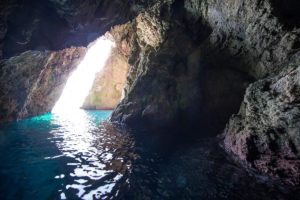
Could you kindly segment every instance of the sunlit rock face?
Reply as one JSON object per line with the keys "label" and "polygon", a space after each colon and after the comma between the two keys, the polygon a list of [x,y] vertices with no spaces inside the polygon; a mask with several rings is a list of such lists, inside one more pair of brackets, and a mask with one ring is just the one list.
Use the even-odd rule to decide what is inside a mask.
{"label": "sunlit rock face", "polygon": [[136,31],[133,23],[129,22],[128,23],[120,25],[115,26],[107,33],[114,42],[114,46],[110,55],[103,69],[97,74],[93,85],[82,107],[82,108],[87,109],[114,109],[120,102],[123,97],[127,94],[128,84],[128,71],[131,69],[132,70],[129,64],[129,59],[132,53],[133,44],[134,40],[134,35]]}
{"label": "sunlit rock face", "polygon": [[0,74],[1,77],[0,82],[1,93],[0,98],[0,121],[17,119],[40,114],[50,111],[61,94],[67,79],[76,66],[80,63],[86,52],[86,48],[74,48],[76,47],[55,52],[45,51],[47,52],[33,51],[28,51],[18,56],[10,58],[11,59],[1,61]]}
{"label": "sunlit rock face", "polygon": [[115,31],[114,34],[118,42],[115,48],[113,36],[108,33],[91,43],[88,48],[82,47],[74,47],[58,51],[47,51],[43,52],[39,51],[29,51],[15,57],[1,61],[1,68],[0,72],[1,78],[1,95],[0,97],[1,121],[20,119],[41,114],[52,111],[65,113],[82,108],[85,109],[114,109],[124,95],[124,90],[128,68],[128,50],[117,36],[124,33]]}
{"label": "sunlit rock face", "polygon": [[82,108],[87,109],[113,109],[120,103],[121,99],[125,96],[127,84],[127,77],[129,69],[130,69],[129,60],[128,60],[132,52],[132,42],[134,39],[134,35],[133,37],[135,31],[132,23],[128,22],[128,23],[121,25],[114,26],[108,33],[115,44],[111,54],[106,63],[102,71],[97,74],[93,85],[82,107]]}
{"label": "sunlit rock face", "polygon": [[126,57],[119,53],[118,49],[114,48],[111,53],[110,57],[107,60],[105,65],[101,71],[97,73],[92,87],[89,92],[89,93],[81,107],[84,109],[89,109],[104,110],[108,109],[111,110],[115,108],[120,101],[123,95],[123,91],[125,87],[127,74],[128,70],[128,63]]}

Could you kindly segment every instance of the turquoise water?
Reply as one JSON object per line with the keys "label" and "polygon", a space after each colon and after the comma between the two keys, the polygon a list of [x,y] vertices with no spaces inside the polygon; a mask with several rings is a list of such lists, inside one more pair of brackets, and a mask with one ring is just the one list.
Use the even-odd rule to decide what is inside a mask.
{"label": "turquoise water", "polygon": [[146,133],[134,133],[106,122],[112,111],[78,111],[75,115],[65,117],[49,114],[33,118],[0,125],[0,200],[23,200],[74,199],[191,199],[250,199],[298,199],[299,192],[289,190],[263,176],[258,177],[251,174],[235,164],[228,157],[218,146],[214,138],[190,138],[182,134],[184,137],[175,137],[171,134],[162,136]]}
{"label": "turquoise water", "polygon": [[[5,199],[64,199],[68,197],[72,199],[79,197],[86,199],[91,199],[91,196],[95,196],[100,192],[103,194],[109,192],[114,182],[121,176],[104,166],[110,161],[112,156],[109,147],[104,147],[104,141],[102,149],[96,148],[96,143],[100,141],[103,135],[96,134],[100,132],[99,124],[110,116],[111,111],[80,111],[76,114],[76,118],[66,118],[48,114],[17,122],[2,125],[0,130],[0,176],[1,180],[0,185],[0,195]],[[103,188],[100,183],[94,191],[91,186],[95,181],[106,178]],[[109,137],[107,137],[105,142],[109,142]]]}

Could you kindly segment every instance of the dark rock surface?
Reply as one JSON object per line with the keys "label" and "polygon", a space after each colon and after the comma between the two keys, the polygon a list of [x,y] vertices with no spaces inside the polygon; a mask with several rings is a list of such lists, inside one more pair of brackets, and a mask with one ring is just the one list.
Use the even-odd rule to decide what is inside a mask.
{"label": "dark rock surface", "polygon": [[275,177],[280,177],[288,184],[299,185],[299,138],[298,115],[299,75],[296,69],[289,71],[285,68],[291,65],[298,67],[300,62],[299,58],[300,38],[299,15],[296,10],[300,8],[298,1],[283,1],[270,0],[266,1],[252,0],[248,1],[238,0],[231,1],[213,0],[206,0],[200,1],[187,0],[183,1],[160,1],[154,4],[147,10],[139,15],[132,23],[134,32],[129,62],[132,66],[130,70],[126,92],[126,96],[113,113],[112,121],[149,129],[172,128],[173,131],[182,129],[185,135],[192,131],[200,135],[219,133],[223,129],[231,114],[237,113],[249,83],[259,80],[248,87],[240,113],[232,117],[223,136],[226,149],[236,155],[239,160],[260,171]]}
{"label": "dark rock surface", "polygon": [[224,146],[226,150],[232,153],[246,163],[262,172],[270,174],[275,177],[279,177],[291,184],[299,185],[300,181],[300,89],[300,65],[294,66],[287,66],[279,75],[261,80],[250,85],[246,92],[242,106],[238,114],[232,116],[224,133]]}
{"label": "dark rock surface", "polygon": [[282,63],[286,63],[295,56],[299,39],[299,32],[297,24],[293,24],[295,28],[291,30],[290,25],[281,23],[272,6],[272,2],[266,1],[245,1],[238,0],[227,2],[218,0],[208,1],[190,1],[159,1],[149,9],[138,16],[133,23],[136,33],[132,42],[133,50],[129,59],[132,66],[128,79],[127,95],[123,102],[119,105],[113,115],[112,120],[122,122],[134,124],[137,119],[150,124],[149,127],[176,124],[182,126],[187,122],[188,127],[192,121],[204,128],[204,132],[216,132],[222,129],[232,113],[236,113],[242,100],[244,91],[249,83],[254,80],[278,73],[282,68]]}
{"label": "dark rock surface", "polygon": [[7,58],[17,55],[22,52],[29,50],[57,50],[74,46],[86,46],[92,41],[109,30],[111,26],[126,22],[135,13],[131,8],[133,2],[114,0],[68,0],[64,1],[56,0],[47,0],[43,1],[37,0],[5,0],[0,2],[0,60],[2,57]]}
{"label": "dark rock surface", "polygon": [[299,49],[299,28],[297,23],[290,20],[282,20],[281,12],[287,12],[282,4],[291,8],[294,6],[299,8],[299,1],[290,1],[274,5],[272,0],[261,1],[259,0],[251,0],[247,1],[239,0],[228,1],[216,0],[197,1],[189,0],[185,2],[185,8],[191,19],[201,19],[208,23],[213,31],[210,37],[210,43],[212,47],[221,52],[223,59],[228,62],[228,58],[233,58],[233,65],[242,71],[244,71],[256,78],[261,78],[278,72],[282,67],[282,62],[288,62]]}

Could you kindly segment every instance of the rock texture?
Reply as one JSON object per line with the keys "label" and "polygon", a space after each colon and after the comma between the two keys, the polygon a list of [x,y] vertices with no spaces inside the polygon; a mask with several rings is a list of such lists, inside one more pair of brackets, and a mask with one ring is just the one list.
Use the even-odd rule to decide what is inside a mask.
{"label": "rock texture", "polygon": [[[186,134],[192,130],[200,135],[220,133],[232,113],[237,113],[246,90],[243,104],[238,115],[232,116],[223,136],[225,149],[237,156],[240,161],[260,171],[284,179],[288,184],[299,185],[299,150],[298,96],[299,74],[298,74],[300,42],[299,14],[296,10],[300,8],[299,1],[255,0],[244,1],[240,0],[227,1],[219,0],[204,0],[200,1],[188,0],[183,1],[169,0],[161,0],[152,4],[132,22],[132,36],[130,41],[131,51],[129,59],[130,68],[126,90],[126,96],[114,111],[111,120],[131,126],[139,126],[148,129],[161,130],[165,128],[176,130],[183,129],[182,133]],[[251,85],[246,89],[251,82],[256,82]]]}
{"label": "rock texture", "polygon": [[262,1],[256,0],[244,1],[240,0],[226,1],[217,0],[203,1],[196,1],[190,0],[185,2],[185,7],[191,19],[200,19],[205,20],[212,29],[212,33],[209,38],[211,46],[223,54],[223,59],[233,63],[235,67],[250,74],[257,79],[276,73],[282,68],[282,62],[287,62],[299,48],[298,44],[299,40],[299,29],[298,24],[290,21],[281,20],[286,17],[280,13],[285,12],[283,5],[290,7],[294,6],[299,8],[299,2],[295,0],[283,3],[278,3],[279,1],[275,4],[273,0]]}
{"label": "rock texture", "polygon": [[85,54],[87,48],[76,48],[71,48],[56,52],[52,52],[48,51],[44,52],[36,51],[28,51],[18,56],[6,60],[2,60],[0,64],[0,121],[10,120],[23,118],[25,117],[38,115],[50,111],[59,97],[69,75],[72,71],[79,63]]}
{"label": "rock texture", "polygon": [[114,25],[126,22],[132,16],[139,10],[138,4],[135,5],[135,1],[103,0],[87,0],[83,1],[79,0],[47,0],[43,1],[35,0],[5,0],[0,2],[0,58],[8,58],[17,55],[22,52],[29,50],[58,50],[74,46],[86,46],[91,42],[110,29]]}
{"label": "rock texture", "polygon": [[[248,41],[248,38],[256,36],[256,32],[246,28],[250,21],[237,23],[240,18],[236,10],[243,11],[240,15],[244,15],[249,12],[249,18],[255,26],[265,25],[260,22],[256,12],[257,7],[252,8],[244,4],[236,4],[225,5],[220,1],[213,2],[209,1],[183,1],[160,1],[152,6],[149,10],[140,14],[133,23],[134,30],[136,30],[132,44],[133,48],[129,61],[132,66],[128,80],[128,85],[127,89],[128,95],[113,114],[112,120],[127,123],[133,122],[137,119],[141,119],[147,123],[151,124],[150,127],[164,125],[183,124],[187,122],[187,127],[192,122],[205,127],[203,132],[221,130],[232,113],[237,112],[245,89],[250,82],[257,78],[263,77],[276,71],[276,66],[268,70],[264,64],[267,59],[262,59],[259,51],[254,46],[262,43],[257,39]],[[263,48],[269,48],[269,37],[267,42]],[[283,45],[292,44],[295,40],[290,40]],[[269,35],[261,33],[262,40]],[[273,44],[277,48],[285,48],[278,44]],[[280,24],[277,24],[276,30],[280,28]]]}
{"label": "rock texture", "polygon": [[232,153],[247,164],[262,172],[270,174],[275,177],[279,177],[290,184],[299,185],[300,181],[300,89],[300,64],[293,66],[287,66],[279,75],[258,81],[250,85],[247,90],[239,113],[231,117],[224,134],[224,146],[226,150]]}

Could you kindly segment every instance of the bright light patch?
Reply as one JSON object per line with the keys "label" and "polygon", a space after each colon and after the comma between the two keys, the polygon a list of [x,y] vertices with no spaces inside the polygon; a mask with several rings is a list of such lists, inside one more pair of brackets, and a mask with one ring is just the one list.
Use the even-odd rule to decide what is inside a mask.
{"label": "bright light patch", "polygon": [[68,80],[61,96],[57,102],[52,110],[52,113],[67,115],[71,115],[79,110],[88,94],[92,86],[93,82],[95,78],[95,74],[101,70],[104,66],[111,52],[111,50],[114,44],[112,41],[103,36],[96,40],[89,48],[84,58],[75,71],[71,75]]}

